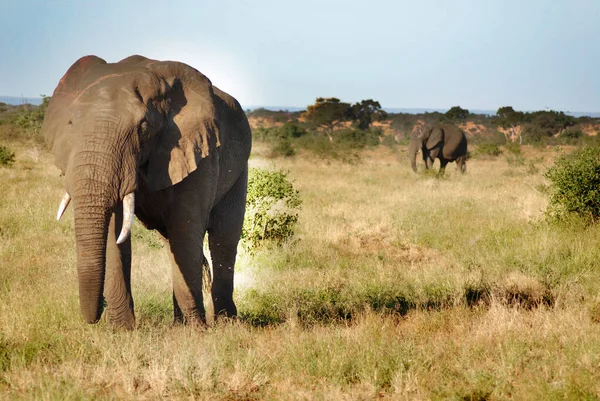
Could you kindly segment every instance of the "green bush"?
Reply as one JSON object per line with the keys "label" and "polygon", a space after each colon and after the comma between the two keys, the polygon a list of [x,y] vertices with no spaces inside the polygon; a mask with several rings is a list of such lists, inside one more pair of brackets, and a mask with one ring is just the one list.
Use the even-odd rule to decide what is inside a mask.
{"label": "green bush", "polygon": [[7,147],[3,146],[0,145],[0,166],[4,166],[11,167],[15,160],[15,154],[8,149]]}
{"label": "green bush", "polygon": [[521,145],[517,142],[509,142],[503,145],[503,146],[505,150],[512,154],[516,155],[520,155],[521,153]]}
{"label": "green bush", "polygon": [[257,127],[252,130],[252,136],[254,140],[263,141],[271,141],[278,138],[277,127]]}
{"label": "green bush", "polygon": [[271,152],[271,157],[290,157],[295,155],[295,150],[291,142],[288,138],[281,138],[276,141],[273,146]]}
{"label": "green bush", "polygon": [[303,136],[307,134],[307,130],[303,127],[295,123],[291,122],[287,122],[282,126],[278,128],[281,137],[286,138],[298,138]]}
{"label": "green bush", "polygon": [[274,171],[253,168],[249,171],[246,213],[242,231],[242,242],[244,247],[250,251],[257,248],[266,243],[273,243],[280,245],[294,235],[294,231],[298,218],[298,210],[302,202],[298,191],[294,189],[292,184],[287,178],[287,173],[282,170]]}
{"label": "green bush", "polygon": [[352,148],[363,148],[367,146],[378,146],[381,142],[380,137],[384,136],[381,130],[373,128],[367,130],[347,128],[349,129],[343,129],[335,132],[335,136],[340,145]]}
{"label": "green bush", "polygon": [[502,152],[500,148],[494,143],[480,143],[477,147],[473,152],[473,157],[477,158],[480,157],[494,157],[499,156]]}
{"label": "green bush", "polygon": [[568,155],[561,156],[550,169],[544,175],[551,181],[550,194],[550,201],[547,213],[551,218],[561,220],[571,215],[576,215],[589,222],[596,221],[600,218],[600,147],[584,147]]}
{"label": "green bush", "polygon": [[355,146],[349,146],[347,142],[340,141],[339,138],[334,139],[334,142],[330,141],[328,137],[316,134],[310,134],[297,139],[294,143],[300,148],[312,153],[318,157],[327,160],[335,160],[346,163],[352,164],[357,162],[361,159]]}
{"label": "green bush", "polygon": [[258,140],[267,141],[276,141],[284,139],[300,138],[307,134],[307,130],[303,127],[295,123],[291,122],[288,122],[279,127],[268,127],[270,128],[260,127],[253,129],[253,138]]}

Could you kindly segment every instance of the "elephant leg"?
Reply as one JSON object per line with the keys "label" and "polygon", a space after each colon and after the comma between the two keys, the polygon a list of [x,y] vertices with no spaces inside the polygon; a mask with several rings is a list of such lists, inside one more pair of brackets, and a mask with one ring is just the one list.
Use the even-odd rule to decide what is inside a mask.
{"label": "elephant leg", "polygon": [[425,159],[425,163],[426,169],[429,169],[433,167],[434,162],[434,158],[430,157],[428,157]]}
{"label": "elephant leg", "polygon": [[[183,324],[184,322],[184,316],[182,311],[178,304],[177,299],[175,293],[175,291],[173,291],[173,297],[172,295],[174,310],[174,322],[176,323]],[[172,263],[173,267],[174,265],[173,259],[171,259]],[[175,269],[174,267],[172,268]]]}
{"label": "elephant leg", "polygon": [[173,272],[174,321],[187,323],[204,325],[205,321],[205,312],[203,303],[202,284],[202,265],[204,258],[202,247],[203,239],[205,234],[204,230],[188,229],[184,226],[175,232],[169,231],[170,256]]}
{"label": "elephant leg", "polygon": [[203,171],[199,170],[178,185],[176,191],[172,195],[172,200],[166,220],[167,236],[169,243],[171,261],[173,272],[174,316],[175,322],[183,320],[187,324],[196,324],[204,326],[206,322],[205,310],[203,302],[203,265],[205,258],[203,251],[203,244],[210,212],[215,196],[217,174],[208,165]]}
{"label": "elephant leg", "polygon": [[122,206],[117,207],[110,220],[106,252],[106,272],[104,294],[107,304],[107,312],[109,320],[115,327],[129,329],[133,329],[135,325],[134,304],[131,291],[131,284],[130,280],[131,272],[131,240],[129,236],[126,241],[119,245],[115,244],[121,229],[123,217]]}
{"label": "elephant leg", "polygon": [[447,166],[448,162],[448,161],[444,159],[440,159],[440,165],[439,176],[444,175],[446,166]]}
{"label": "elephant leg", "polygon": [[457,167],[461,173],[465,173],[466,171],[466,156],[460,156],[457,160]]}
{"label": "elephant leg", "polygon": [[237,315],[237,309],[233,301],[234,279],[234,270],[238,244],[243,226],[246,199],[247,169],[240,176],[234,185],[217,205],[213,209],[210,216],[208,233],[210,251],[212,260],[213,278],[211,291],[215,315],[233,317]]}

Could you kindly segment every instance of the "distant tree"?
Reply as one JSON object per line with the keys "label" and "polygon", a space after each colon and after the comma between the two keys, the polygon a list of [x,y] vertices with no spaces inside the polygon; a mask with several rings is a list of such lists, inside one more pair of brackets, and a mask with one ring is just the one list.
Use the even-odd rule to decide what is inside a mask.
{"label": "distant tree", "polygon": [[525,132],[526,136],[533,142],[539,141],[545,137],[551,137],[555,135],[559,135],[567,128],[576,124],[576,120],[574,117],[567,115],[563,112],[559,112],[551,110],[545,110],[543,111],[538,111],[526,114],[527,126],[526,124]]}
{"label": "distant tree", "polygon": [[351,108],[350,107],[351,119],[358,121],[358,128],[365,130],[369,128],[373,121],[381,121],[387,118],[387,113],[381,109],[380,103],[371,99],[367,100],[362,100],[361,102],[353,104]]}
{"label": "distant tree", "polygon": [[447,120],[454,122],[464,121],[469,115],[470,114],[468,109],[464,109],[459,106],[454,106],[448,110],[444,115]]}
{"label": "distant tree", "polygon": [[323,129],[328,136],[330,141],[334,141],[332,136],[333,130],[343,122],[348,120],[351,116],[350,108],[351,110],[350,103],[345,103],[336,98],[324,98],[318,97],[314,105],[309,105],[305,114],[305,118],[319,127]]}

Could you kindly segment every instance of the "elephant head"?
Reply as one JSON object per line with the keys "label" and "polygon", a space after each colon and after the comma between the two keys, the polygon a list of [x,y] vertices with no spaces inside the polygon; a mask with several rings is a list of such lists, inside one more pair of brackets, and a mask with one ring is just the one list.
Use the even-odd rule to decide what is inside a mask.
{"label": "elephant head", "polygon": [[55,163],[65,176],[65,195],[58,210],[59,219],[69,202],[73,202],[80,304],[83,317],[89,323],[97,322],[102,314],[107,252],[107,241],[115,241],[107,236],[111,216],[118,211],[123,213],[121,234],[116,240],[117,244],[129,244],[129,234],[133,220],[136,192],[141,186],[152,191],[158,191],[178,183],[197,168],[202,158],[219,145],[218,113],[215,107],[213,87],[207,77],[184,63],[157,61],[135,56],[110,64],[95,56],[86,56],[74,63],[62,78],[53,94],[45,116],[42,132],[55,157]]}
{"label": "elephant head", "polygon": [[429,125],[417,125],[413,130],[411,134],[408,149],[411,166],[414,172],[417,172],[416,157],[418,152],[421,151],[425,162],[427,163],[427,157],[431,151],[441,146],[443,138],[443,132],[440,128]]}

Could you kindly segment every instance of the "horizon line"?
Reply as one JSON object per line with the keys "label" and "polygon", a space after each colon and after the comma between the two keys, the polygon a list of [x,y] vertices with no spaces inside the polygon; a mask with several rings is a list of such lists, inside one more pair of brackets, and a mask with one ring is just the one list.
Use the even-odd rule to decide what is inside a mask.
{"label": "horizon line", "polygon": [[[296,111],[305,110],[309,106],[284,106],[262,105],[241,105],[243,110],[250,110],[263,109],[271,111],[288,111],[292,112]],[[381,107],[385,111],[391,110],[401,111],[399,110],[426,112],[437,112],[444,113],[451,108],[423,107],[398,107],[392,106],[390,107]],[[543,110],[562,112],[566,114],[576,114],[580,116],[600,117],[600,111],[580,111],[562,110],[547,108],[539,109],[515,110],[517,111],[526,112],[545,111]],[[42,97],[13,96],[9,95],[0,95],[0,99],[13,99],[19,103],[9,103],[7,104],[15,105],[26,104],[30,100],[34,100],[41,103]],[[486,114],[495,115],[497,110],[481,108],[466,108],[471,114]],[[24,100],[26,101],[25,103],[21,102]]]}

